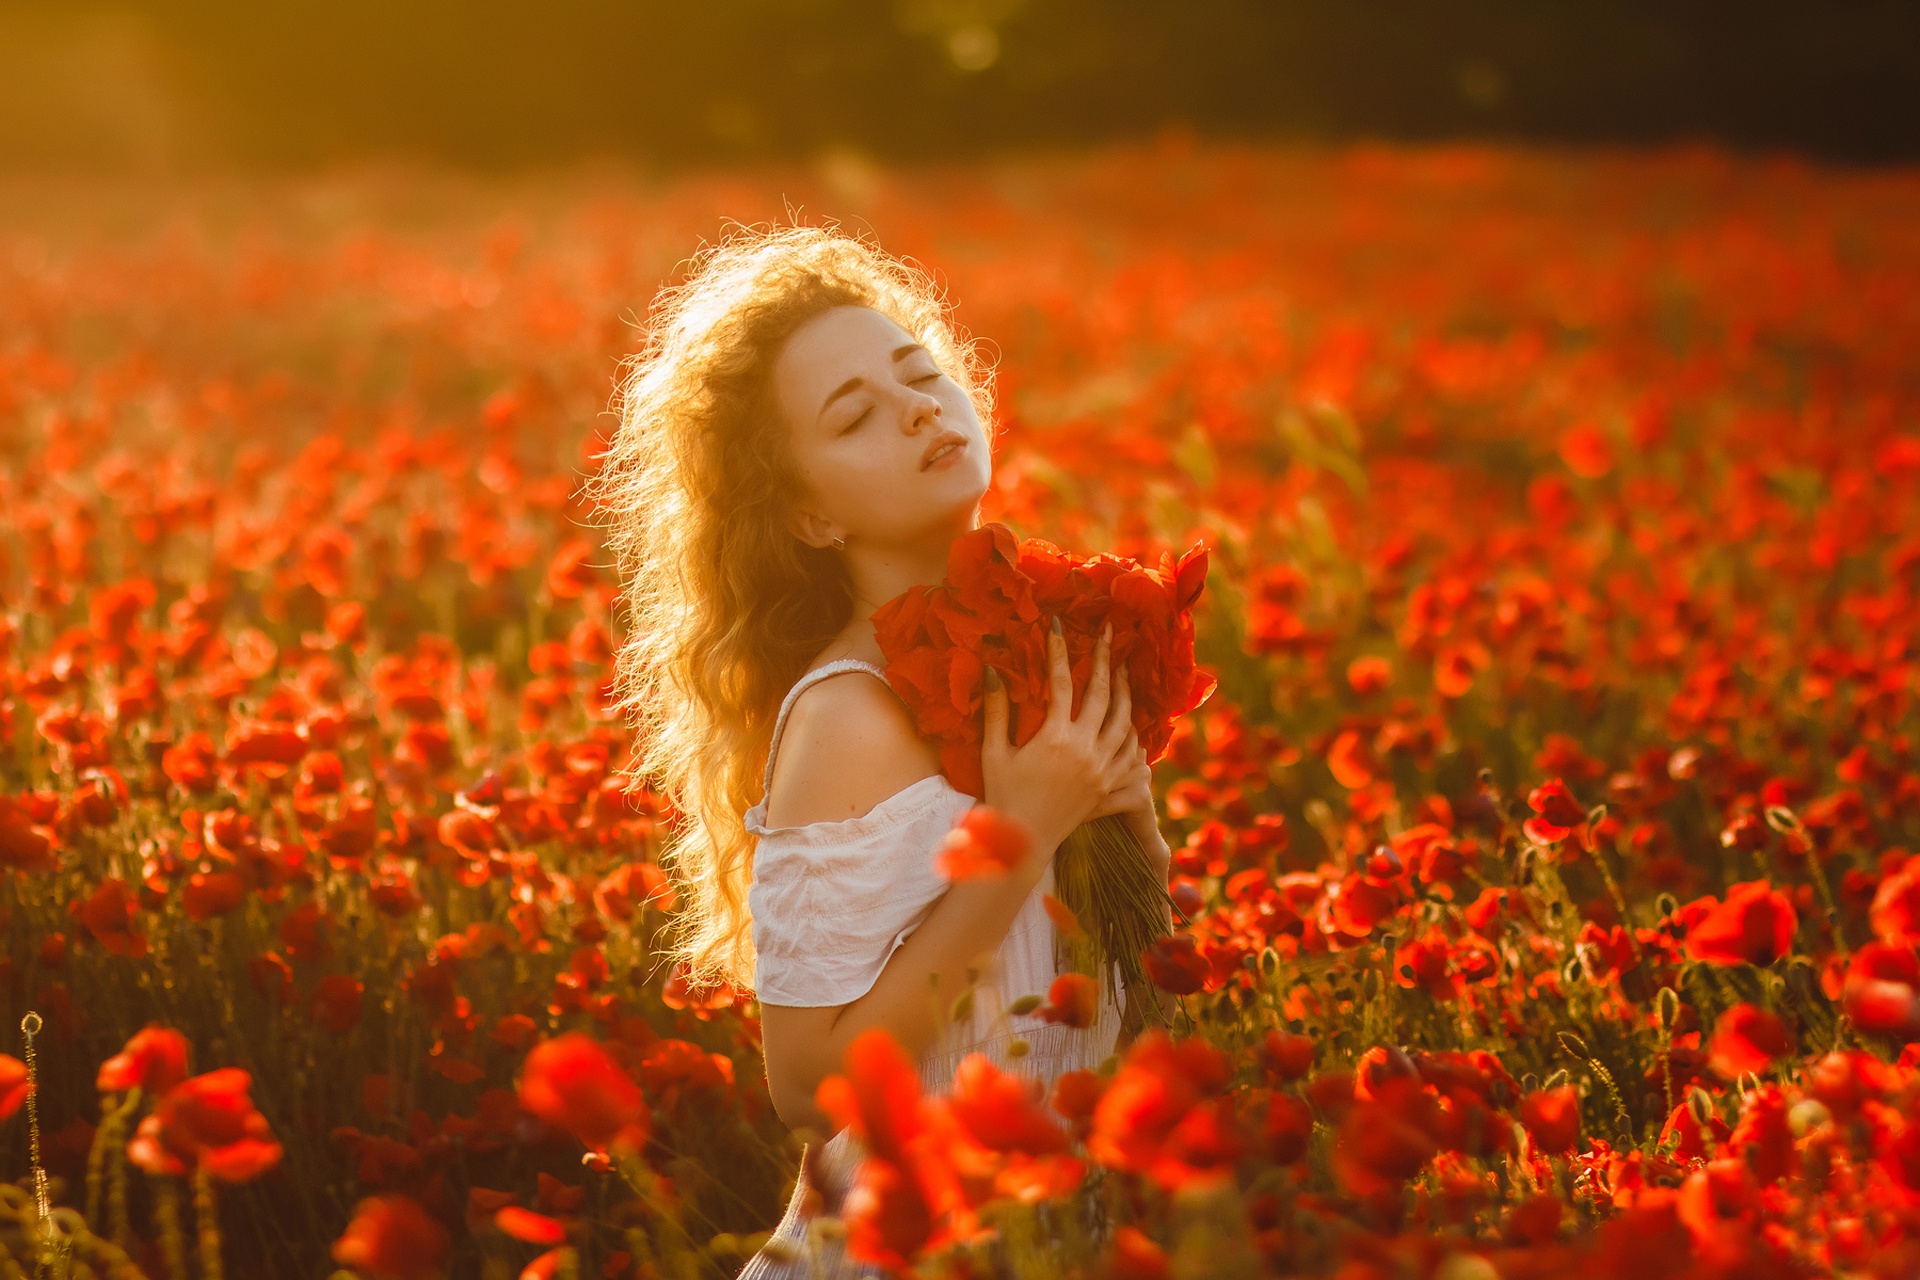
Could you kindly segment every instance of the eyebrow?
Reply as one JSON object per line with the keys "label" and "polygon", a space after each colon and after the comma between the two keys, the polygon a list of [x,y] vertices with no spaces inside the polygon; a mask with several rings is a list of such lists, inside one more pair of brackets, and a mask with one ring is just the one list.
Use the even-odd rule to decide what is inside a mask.
{"label": "eyebrow", "polygon": [[[863,378],[857,375],[844,382],[830,393],[823,402],[819,411],[822,415],[834,401],[856,389],[865,382]],[[895,349],[891,354],[891,361],[896,364],[916,352],[923,352],[927,349],[919,342],[910,342]]]}

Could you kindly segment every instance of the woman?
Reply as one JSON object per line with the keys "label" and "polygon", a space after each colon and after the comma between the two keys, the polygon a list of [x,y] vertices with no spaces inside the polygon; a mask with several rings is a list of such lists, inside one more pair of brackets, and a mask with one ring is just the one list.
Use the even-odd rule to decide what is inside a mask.
{"label": "woman", "polygon": [[[1027,825],[1033,854],[1007,877],[948,884],[931,869],[935,848],[973,801],[940,775],[937,756],[886,683],[869,615],[888,598],[943,577],[952,540],[975,526],[991,474],[989,380],[925,276],[854,238],[813,227],[741,235],[701,256],[686,282],[664,293],[624,389],[622,419],[598,482],[633,616],[618,668],[622,696],[640,724],[641,770],[660,781],[685,818],[665,859],[685,898],[673,947],[696,985],[726,980],[757,994],[771,1099],[786,1124],[827,1129],[813,1093],[861,1030],[882,1026],[915,1057],[926,1090],[944,1091],[960,1058],[973,1051],[1044,1081],[1108,1057],[1132,1011],[1116,1008],[1112,974],[1096,1024],[1080,1029],[1007,1013],[1006,1004],[1053,981],[1053,926],[1043,907],[1057,845],[1082,821],[1123,812],[1165,870],[1145,757],[1131,727],[1125,673],[1112,677],[1103,636],[1077,720],[1062,640],[1053,640],[1051,708],[1043,729],[1020,748],[1008,741],[1005,690],[987,692],[982,757],[986,802]],[[807,1150],[785,1220],[743,1276],[863,1274],[806,1220],[836,1210],[860,1155],[851,1132]]]}

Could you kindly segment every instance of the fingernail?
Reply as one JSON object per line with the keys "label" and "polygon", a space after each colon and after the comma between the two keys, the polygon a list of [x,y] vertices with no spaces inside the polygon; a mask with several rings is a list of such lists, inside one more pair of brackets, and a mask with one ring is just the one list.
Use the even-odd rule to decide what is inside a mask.
{"label": "fingernail", "polygon": [[985,669],[985,687],[988,692],[998,692],[1001,686],[1001,681],[996,669],[990,666]]}
{"label": "fingernail", "polygon": [[1054,615],[1051,621],[1051,630],[1053,637],[1060,638],[1063,634],[1062,624],[1059,615]]}

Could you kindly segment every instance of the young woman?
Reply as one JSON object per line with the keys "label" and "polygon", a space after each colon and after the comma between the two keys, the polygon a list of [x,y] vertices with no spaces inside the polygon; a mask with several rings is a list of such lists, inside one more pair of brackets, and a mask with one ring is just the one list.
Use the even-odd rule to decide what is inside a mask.
{"label": "young woman", "polygon": [[[622,696],[640,725],[641,769],[662,783],[685,819],[665,859],[686,902],[673,945],[696,985],[724,979],[757,995],[771,1099],[785,1123],[827,1129],[813,1093],[860,1031],[882,1026],[916,1058],[925,1090],[942,1091],[970,1051],[1042,1080],[1104,1060],[1140,1012],[1116,1007],[1111,973],[1096,1023],[1080,1029],[1007,1013],[1006,1005],[1053,982],[1053,926],[1042,905],[1058,844],[1082,821],[1125,813],[1151,855],[1166,863],[1144,753],[1131,728],[1125,675],[1111,676],[1103,637],[1077,719],[1063,641],[1054,639],[1050,712],[1040,733],[1018,748],[1008,740],[1006,693],[989,689],[985,704],[984,801],[1023,822],[1034,837],[1032,855],[1008,876],[949,884],[931,869],[936,847],[974,801],[953,787],[884,678],[870,613],[894,595],[943,578],[952,540],[975,526],[991,475],[989,379],[925,276],[850,236],[810,227],[740,235],[701,256],[687,281],[663,294],[624,389],[622,417],[598,483],[630,605],[630,640],[618,657]],[[775,1239],[742,1276],[865,1274],[805,1229],[811,1214],[836,1211],[860,1152],[845,1130],[803,1155],[801,1175]]]}

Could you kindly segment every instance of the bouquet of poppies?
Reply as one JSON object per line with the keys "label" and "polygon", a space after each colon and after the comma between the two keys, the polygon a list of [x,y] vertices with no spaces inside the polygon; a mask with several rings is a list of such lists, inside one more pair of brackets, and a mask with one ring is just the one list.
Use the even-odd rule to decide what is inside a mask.
{"label": "bouquet of poppies", "polygon": [[[1110,621],[1112,670],[1128,672],[1133,726],[1150,763],[1167,751],[1175,718],[1198,707],[1214,689],[1215,677],[1195,666],[1192,611],[1204,584],[1208,553],[1200,545],[1152,570],[1120,556],[1074,556],[1041,539],[1018,540],[1006,526],[992,522],[957,538],[950,549],[947,578],[937,586],[914,588],[881,606],[872,617],[890,683],[909,708],[921,733],[939,746],[943,771],[958,790],[985,799],[980,759],[985,670],[993,667],[1007,692],[1013,741],[1022,746],[1037,732],[1048,711],[1048,629],[1059,617],[1073,677],[1075,716],[1080,710],[1098,636]],[[1115,963],[1128,990],[1144,980],[1143,949],[1167,931],[1168,891],[1123,815],[1107,815],[1078,827],[1054,856],[1055,896],[1073,917],[1055,934],[1058,967],[1099,977]]]}

